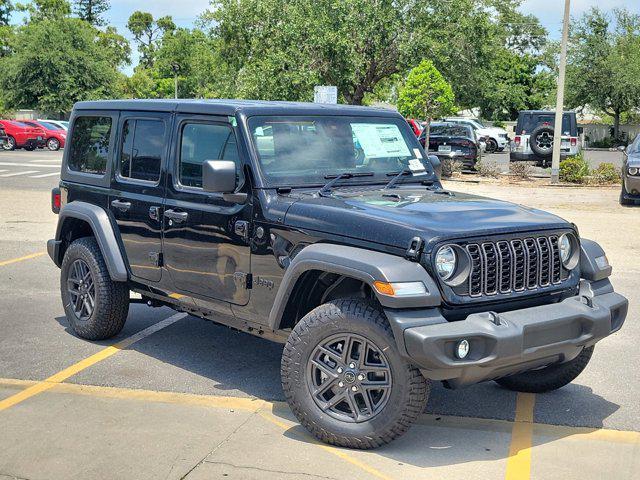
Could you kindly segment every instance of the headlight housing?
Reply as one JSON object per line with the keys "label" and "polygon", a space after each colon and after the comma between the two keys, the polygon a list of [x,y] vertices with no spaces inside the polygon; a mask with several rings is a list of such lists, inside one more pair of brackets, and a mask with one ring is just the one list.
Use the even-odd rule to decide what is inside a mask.
{"label": "headlight housing", "polygon": [[436,270],[440,278],[445,281],[450,279],[454,274],[456,270],[457,256],[453,247],[449,245],[445,245],[438,250],[435,257]]}
{"label": "headlight housing", "polygon": [[636,176],[640,171],[637,167],[629,167],[628,170],[629,175]]}
{"label": "headlight housing", "polygon": [[558,246],[560,259],[564,268],[571,270],[578,265],[580,253],[579,244],[575,236],[570,233],[564,233],[558,239]]}

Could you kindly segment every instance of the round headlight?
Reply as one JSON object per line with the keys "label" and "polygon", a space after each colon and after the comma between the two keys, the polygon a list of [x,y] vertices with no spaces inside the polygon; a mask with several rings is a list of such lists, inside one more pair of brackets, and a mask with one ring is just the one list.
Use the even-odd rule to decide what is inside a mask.
{"label": "round headlight", "polygon": [[437,272],[441,279],[446,280],[452,277],[455,271],[456,267],[456,254],[454,250],[451,246],[442,246],[438,251],[435,258],[436,268]]}
{"label": "round headlight", "polygon": [[633,176],[637,175],[639,170],[638,168],[634,167],[629,167],[628,169],[628,173]]}
{"label": "round headlight", "polygon": [[570,259],[572,255],[572,242],[567,234],[564,234],[559,237],[558,244],[560,252],[560,257],[562,262],[565,266]]}

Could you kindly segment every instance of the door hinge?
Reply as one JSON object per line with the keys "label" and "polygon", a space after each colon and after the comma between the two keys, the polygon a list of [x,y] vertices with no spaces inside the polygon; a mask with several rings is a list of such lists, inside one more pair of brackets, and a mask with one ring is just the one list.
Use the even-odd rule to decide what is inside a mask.
{"label": "door hinge", "polygon": [[160,252],[149,252],[149,257],[154,266],[158,267],[162,267],[163,265],[163,254]]}

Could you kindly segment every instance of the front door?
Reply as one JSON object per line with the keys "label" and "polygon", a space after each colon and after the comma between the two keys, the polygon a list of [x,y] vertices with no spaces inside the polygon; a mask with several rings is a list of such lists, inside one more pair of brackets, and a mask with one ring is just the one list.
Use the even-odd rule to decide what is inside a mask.
{"label": "front door", "polygon": [[244,306],[250,300],[247,282],[250,269],[250,251],[247,239],[251,210],[249,202],[240,204],[224,200],[221,194],[206,193],[202,189],[202,162],[209,160],[229,160],[237,162],[238,188],[242,188],[244,180],[236,136],[236,129],[224,118],[183,115],[176,117],[175,125],[173,165],[169,168],[164,216],[164,252],[165,265],[171,276],[175,288],[180,292],[204,299],[208,298]]}
{"label": "front door", "polygon": [[161,236],[162,208],[164,189],[163,159],[167,157],[171,117],[169,114],[147,113],[122,113],[119,122],[116,161],[112,182],[112,193],[109,200],[111,212],[116,220],[133,279],[139,279],[154,282],[160,281],[162,256]]}

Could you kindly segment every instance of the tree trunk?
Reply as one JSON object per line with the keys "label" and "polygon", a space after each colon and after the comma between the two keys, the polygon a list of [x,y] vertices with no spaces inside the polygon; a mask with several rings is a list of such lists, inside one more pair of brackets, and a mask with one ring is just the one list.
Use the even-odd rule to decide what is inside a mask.
{"label": "tree trunk", "polygon": [[424,148],[427,155],[429,155],[429,151],[430,131],[430,124],[433,118],[429,117],[426,119],[425,134],[425,146]]}
{"label": "tree trunk", "polygon": [[614,139],[616,142],[619,138],[620,134],[620,119],[621,113],[619,110],[615,110],[614,115]]}

